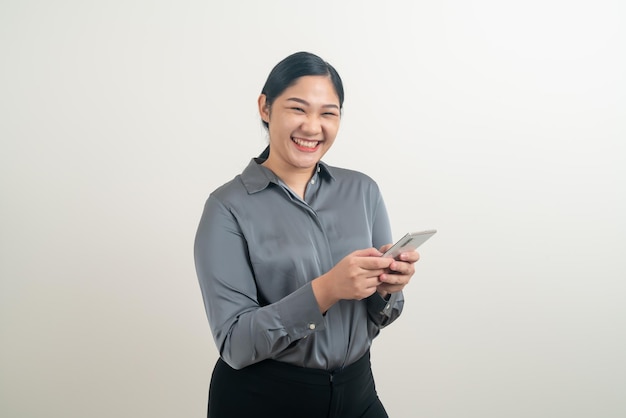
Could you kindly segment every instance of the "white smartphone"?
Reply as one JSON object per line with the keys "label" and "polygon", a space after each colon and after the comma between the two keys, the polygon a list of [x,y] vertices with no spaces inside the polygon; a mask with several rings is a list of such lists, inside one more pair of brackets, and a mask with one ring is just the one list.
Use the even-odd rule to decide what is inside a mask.
{"label": "white smartphone", "polygon": [[388,250],[381,257],[389,257],[394,258],[398,257],[401,253],[415,250],[422,244],[436,233],[438,231],[434,230],[427,230],[418,232],[408,233],[399,240]]}

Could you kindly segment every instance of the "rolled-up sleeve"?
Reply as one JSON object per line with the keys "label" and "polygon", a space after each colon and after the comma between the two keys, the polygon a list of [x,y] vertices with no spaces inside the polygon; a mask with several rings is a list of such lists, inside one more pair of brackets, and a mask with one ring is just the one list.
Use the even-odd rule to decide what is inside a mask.
{"label": "rolled-up sleeve", "polygon": [[314,333],[325,329],[324,317],[320,313],[310,282],[276,302],[263,306],[259,302],[255,278],[248,253],[247,243],[235,216],[221,201],[211,195],[206,203],[196,235],[194,250],[195,265],[212,333],[221,356],[232,368],[239,369],[256,362],[272,357],[286,348],[293,342]]}

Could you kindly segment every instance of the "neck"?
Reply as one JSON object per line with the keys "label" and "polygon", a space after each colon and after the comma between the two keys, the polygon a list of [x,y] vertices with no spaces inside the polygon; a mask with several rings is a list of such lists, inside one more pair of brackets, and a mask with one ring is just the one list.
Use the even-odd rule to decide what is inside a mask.
{"label": "neck", "polygon": [[272,163],[269,159],[261,164],[268,168],[275,174],[295,193],[302,199],[304,199],[304,194],[309,181],[313,175],[315,168],[311,169],[295,169],[292,167],[286,168]]}

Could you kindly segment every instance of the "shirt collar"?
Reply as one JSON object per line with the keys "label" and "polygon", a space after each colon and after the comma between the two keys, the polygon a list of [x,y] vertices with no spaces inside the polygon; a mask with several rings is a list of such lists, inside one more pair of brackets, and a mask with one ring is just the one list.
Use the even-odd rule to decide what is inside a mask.
{"label": "shirt collar", "polygon": [[[241,178],[244,185],[249,194],[252,194],[263,190],[268,187],[270,183],[280,184],[280,180],[272,171],[261,165],[269,156],[269,146],[267,146],[263,152],[256,158],[252,158],[248,165],[241,174]],[[332,168],[320,160],[317,168],[317,172],[321,178],[330,181],[336,179],[332,174]]]}

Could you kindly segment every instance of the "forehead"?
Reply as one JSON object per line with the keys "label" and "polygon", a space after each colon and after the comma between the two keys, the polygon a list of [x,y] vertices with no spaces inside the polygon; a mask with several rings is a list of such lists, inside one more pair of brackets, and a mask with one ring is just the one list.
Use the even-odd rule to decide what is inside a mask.
{"label": "forehead", "polygon": [[331,79],[327,76],[304,76],[299,78],[280,95],[277,99],[287,100],[291,98],[296,98],[305,100],[311,103],[333,104],[339,106],[339,98]]}

